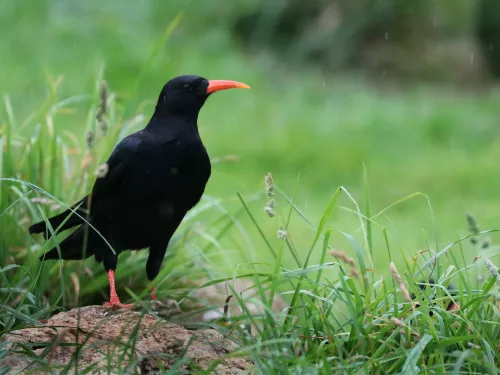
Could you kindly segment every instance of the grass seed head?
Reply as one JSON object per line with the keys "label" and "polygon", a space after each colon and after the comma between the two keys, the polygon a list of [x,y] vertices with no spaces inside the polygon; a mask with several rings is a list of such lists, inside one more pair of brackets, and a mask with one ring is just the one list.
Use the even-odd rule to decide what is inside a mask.
{"label": "grass seed head", "polygon": [[54,202],[53,200],[46,197],[33,197],[32,199],[31,197],[31,202],[47,206],[54,204]]}
{"label": "grass seed head", "polygon": [[86,134],[86,144],[88,149],[91,150],[93,149],[95,139],[95,135],[93,131],[92,130],[88,130]]}
{"label": "grass seed head", "polygon": [[354,267],[357,265],[356,264],[353,258],[348,256],[345,252],[346,251],[335,249],[333,249],[328,253],[332,256],[338,258],[338,259],[352,267]]}
{"label": "grass seed head", "polygon": [[361,275],[360,271],[359,271],[355,268],[351,268],[350,271],[350,276],[355,278],[359,278]]}
{"label": "grass seed head", "polygon": [[412,300],[407,288],[405,284],[402,279],[401,275],[398,272],[396,267],[392,261],[390,264],[390,269],[393,277],[397,282],[399,286],[401,293],[403,297],[407,302],[411,302]]}
{"label": "grass seed head", "polygon": [[103,80],[100,86],[100,99],[99,106],[96,113],[96,119],[98,124],[101,131],[104,136],[107,134],[108,128],[108,122],[106,116],[108,109],[108,102],[109,92],[107,82]]}
{"label": "grass seed head", "polygon": [[288,235],[287,231],[281,228],[279,230],[278,228],[277,236],[279,240],[286,240],[286,239]]}
{"label": "grass seed head", "polygon": [[109,167],[107,163],[103,163],[96,169],[95,173],[94,173],[97,178],[105,178],[109,171]]}
{"label": "grass seed head", "polygon": [[394,317],[391,317],[391,322],[397,326],[401,327],[405,327],[405,325],[403,321]]}
{"label": "grass seed head", "polygon": [[264,210],[269,217],[274,217],[275,215],[274,209],[276,205],[276,202],[274,198],[275,193],[274,190],[275,189],[272,175],[270,172],[265,176],[264,180],[265,186],[265,192],[266,196],[268,199],[264,208]]}
{"label": "grass seed head", "polygon": [[483,260],[486,266],[492,275],[496,278],[498,286],[500,287],[500,274],[498,268],[493,263],[486,255],[485,257],[484,255]]}
{"label": "grass seed head", "polygon": [[486,238],[481,245],[482,250],[483,249],[487,249],[489,248],[491,244],[491,240],[488,238]]}
{"label": "grass seed head", "polygon": [[272,175],[269,171],[265,177],[264,179],[265,185],[266,194],[268,198],[270,198],[274,197],[274,184],[272,176]]}
{"label": "grass seed head", "polygon": [[476,220],[470,213],[466,213],[466,217],[468,225],[469,232],[473,234],[477,234],[480,231]]}
{"label": "grass seed head", "polygon": [[271,199],[267,201],[265,207],[264,206],[264,210],[268,215],[270,217],[274,217],[275,215],[274,209],[276,205],[275,200],[273,199]]}
{"label": "grass seed head", "polygon": [[107,81],[103,80],[102,79],[100,86],[100,104],[99,109],[101,114],[104,115],[106,114],[108,109],[107,105],[108,99],[108,91],[109,93]]}
{"label": "grass seed head", "polygon": [[89,166],[93,159],[92,156],[91,152],[87,150],[83,158],[82,159],[80,167],[82,170],[86,170]]}
{"label": "grass seed head", "polygon": [[61,205],[57,203],[50,205],[49,210],[50,208],[51,213],[52,212],[59,210],[61,207]]}

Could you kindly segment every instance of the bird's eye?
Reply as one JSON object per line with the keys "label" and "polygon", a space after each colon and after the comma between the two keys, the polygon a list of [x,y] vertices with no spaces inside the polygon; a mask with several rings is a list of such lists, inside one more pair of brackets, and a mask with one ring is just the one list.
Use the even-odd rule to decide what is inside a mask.
{"label": "bird's eye", "polygon": [[184,90],[188,91],[192,91],[192,86],[189,84],[184,84]]}

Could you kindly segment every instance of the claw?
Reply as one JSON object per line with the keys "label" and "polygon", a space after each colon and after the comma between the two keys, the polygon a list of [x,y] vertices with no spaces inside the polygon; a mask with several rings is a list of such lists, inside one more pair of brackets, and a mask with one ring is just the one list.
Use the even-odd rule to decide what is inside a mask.
{"label": "claw", "polygon": [[133,304],[122,304],[122,303],[118,301],[119,302],[107,302],[103,305],[106,307],[113,309],[129,309],[133,307]]}

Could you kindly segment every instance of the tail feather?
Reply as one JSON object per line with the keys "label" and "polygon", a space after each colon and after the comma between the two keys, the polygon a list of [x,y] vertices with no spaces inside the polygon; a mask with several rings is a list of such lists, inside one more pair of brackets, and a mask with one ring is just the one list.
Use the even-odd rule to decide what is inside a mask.
{"label": "tail feather", "polygon": [[[60,243],[59,244],[59,251],[57,247],[53,248],[46,253],[44,255],[40,256],[40,260],[58,259],[75,260],[79,260],[87,258],[95,254],[93,251],[94,247],[90,245],[90,241],[87,242],[85,253],[83,248],[85,236],[85,226],[81,226],[81,227],[71,234]],[[58,254],[60,249],[60,255]]]}
{"label": "tail feather", "polygon": [[[53,217],[48,219],[51,226],[54,230],[59,228],[59,232],[73,227],[84,223],[84,220],[80,216],[86,217],[87,216],[86,212],[88,204],[88,195],[74,205],[69,209]],[[44,233],[45,237],[48,237],[47,228],[47,221],[42,221],[29,226],[29,234],[40,233]]]}

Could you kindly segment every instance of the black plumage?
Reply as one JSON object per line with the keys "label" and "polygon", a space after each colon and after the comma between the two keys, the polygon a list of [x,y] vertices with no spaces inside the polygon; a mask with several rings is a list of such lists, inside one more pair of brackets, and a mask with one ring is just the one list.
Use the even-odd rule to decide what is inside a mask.
{"label": "black plumage", "polygon": [[[211,173],[210,159],[200,137],[197,124],[198,114],[209,95],[216,91],[232,88],[250,88],[246,85],[235,81],[209,80],[196,76],[180,76],[169,81],[160,93],[154,114],[145,128],[124,138],[116,147],[107,161],[107,173],[102,178],[97,178],[91,193],[71,207],[78,215],[69,210],[48,219],[53,230],[61,231],[78,226],[76,230],[59,244],[60,254],[56,247],[42,255],[40,259],[83,259],[93,255],[98,262],[102,261],[109,277],[111,298],[108,305],[123,307],[115,291],[114,276],[119,253],[125,250],[149,249],[146,271],[149,280],[153,280],[159,272],[169,241],[185,215],[200,199]],[[30,233],[48,233],[47,223],[43,221],[29,227]]]}

